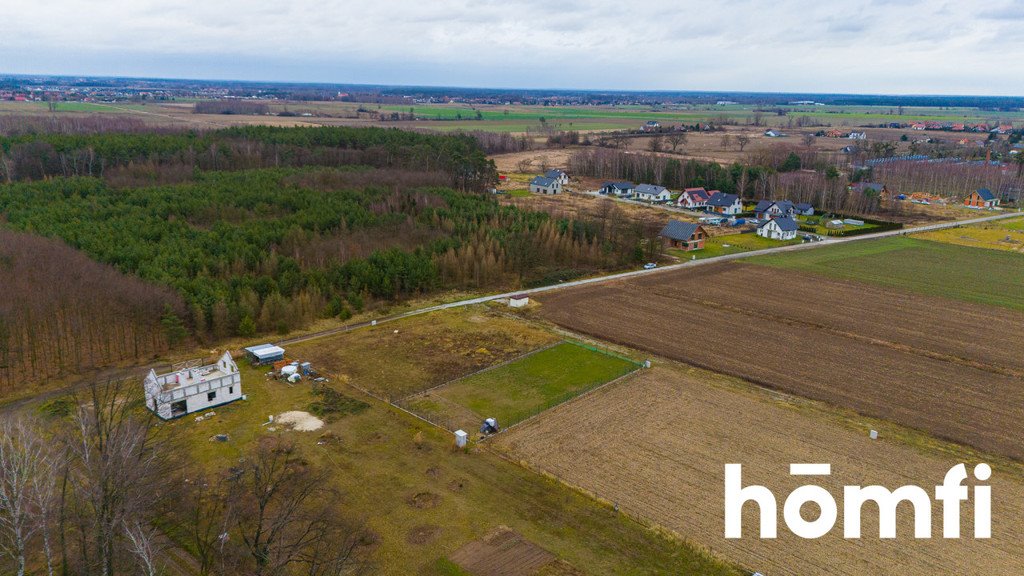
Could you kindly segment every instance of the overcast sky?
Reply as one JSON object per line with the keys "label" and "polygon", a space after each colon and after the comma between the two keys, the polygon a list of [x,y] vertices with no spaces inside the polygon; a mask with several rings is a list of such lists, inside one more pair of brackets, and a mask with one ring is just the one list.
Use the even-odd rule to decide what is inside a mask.
{"label": "overcast sky", "polygon": [[0,73],[55,74],[456,86],[607,89],[720,90],[910,94],[928,93],[1018,95],[1024,94],[1024,2],[1017,0],[968,1],[860,0],[703,0],[271,0],[13,0],[5,3],[0,21]]}

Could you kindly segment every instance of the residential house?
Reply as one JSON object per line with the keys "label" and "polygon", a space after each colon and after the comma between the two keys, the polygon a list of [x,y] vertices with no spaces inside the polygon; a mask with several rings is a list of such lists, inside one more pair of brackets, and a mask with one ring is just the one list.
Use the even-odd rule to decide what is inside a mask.
{"label": "residential house", "polygon": [[988,188],[981,188],[973,192],[965,199],[964,204],[965,206],[973,208],[992,208],[999,205],[999,200]]}
{"label": "residential house", "polygon": [[545,173],[544,177],[554,180],[558,182],[560,186],[566,186],[569,182],[569,177],[566,172],[558,169],[551,169]]}
{"label": "residential house", "polygon": [[888,193],[888,191],[884,184],[868,182],[856,182],[858,183],[851,184],[849,188],[850,191],[863,194],[870,193],[878,194],[880,196]]}
{"label": "residential house", "polygon": [[728,194],[717,191],[711,191],[711,195],[706,205],[710,211],[722,214],[731,215],[742,213],[742,203],[737,194]]}
{"label": "residential house", "polygon": [[621,197],[628,197],[632,196],[636,188],[634,184],[628,181],[622,181],[620,182],[605,182],[600,190],[600,194],[613,195]]}
{"label": "residential house", "polygon": [[530,183],[529,188],[530,192],[551,195],[557,194],[561,192],[561,184],[557,180],[541,176],[536,176]]}
{"label": "residential house", "polygon": [[925,130],[927,126],[923,123],[915,123],[910,125],[911,130]]}
{"label": "residential house", "polygon": [[772,219],[782,217],[789,217],[793,216],[795,209],[794,204],[787,200],[780,201],[760,200],[755,208],[755,214],[758,219]]}
{"label": "residential house", "polygon": [[659,122],[651,120],[646,122],[641,128],[641,131],[646,132],[658,132],[661,127]]}
{"label": "residential house", "polygon": [[842,138],[845,133],[840,130],[834,128],[826,131],[824,133],[825,136],[831,138]]}
{"label": "residential house", "polygon": [[867,136],[865,132],[850,132],[847,136],[848,139],[857,140],[865,140]]}
{"label": "residential house", "polygon": [[183,367],[169,373],[158,375],[151,368],[143,383],[146,407],[162,419],[167,420],[228,403],[242,398],[241,377],[239,370],[230,353],[226,352],[214,365]]}
{"label": "residential house", "polygon": [[757,235],[774,240],[790,240],[795,239],[799,228],[798,222],[788,217],[782,217],[769,220],[759,225],[757,229]]}
{"label": "residential house", "polygon": [[770,129],[765,131],[763,135],[770,138],[777,138],[787,136],[779,130]]}
{"label": "residential house", "polygon": [[798,203],[794,205],[794,210],[795,214],[805,216],[814,216],[814,210],[813,206],[809,203]]}
{"label": "residential house", "polygon": [[697,188],[685,188],[677,200],[677,204],[681,207],[692,209],[702,208],[706,207],[710,194],[702,187]]}
{"label": "residential house", "polygon": [[675,248],[689,251],[703,249],[707,234],[703,227],[699,224],[691,222],[684,222],[676,220],[670,220],[662,230],[660,236],[667,247]]}
{"label": "residential house", "polygon": [[636,199],[653,202],[664,202],[670,200],[671,198],[670,192],[662,186],[646,184],[639,184],[635,190]]}

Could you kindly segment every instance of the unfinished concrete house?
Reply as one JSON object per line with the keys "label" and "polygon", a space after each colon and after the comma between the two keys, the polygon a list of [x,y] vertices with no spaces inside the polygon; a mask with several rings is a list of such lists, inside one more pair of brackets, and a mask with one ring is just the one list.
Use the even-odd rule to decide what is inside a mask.
{"label": "unfinished concrete house", "polygon": [[147,407],[164,421],[241,399],[241,377],[237,366],[228,351],[216,363],[203,366],[180,365],[172,372],[160,375],[151,369],[144,382]]}

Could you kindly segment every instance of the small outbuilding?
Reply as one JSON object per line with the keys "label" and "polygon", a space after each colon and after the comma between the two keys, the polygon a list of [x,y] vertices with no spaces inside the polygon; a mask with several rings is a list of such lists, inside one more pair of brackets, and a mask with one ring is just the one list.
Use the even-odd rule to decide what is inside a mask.
{"label": "small outbuilding", "polygon": [[529,299],[528,295],[522,294],[518,294],[510,297],[509,300],[509,306],[515,308],[521,308],[527,306],[529,303]]}
{"label": "small outbuilding", "polygon": [[252,364],[259,365],[272,364],[279,361],[284,360],[285,350],[278,346],[267,343],[245,348],[246,355]]}

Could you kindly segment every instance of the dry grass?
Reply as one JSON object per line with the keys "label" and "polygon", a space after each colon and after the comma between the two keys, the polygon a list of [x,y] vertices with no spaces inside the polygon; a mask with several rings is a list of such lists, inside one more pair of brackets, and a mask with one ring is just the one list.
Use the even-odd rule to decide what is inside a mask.
{"label": "dry grass", "polygon": [[312,360],[315,366],[330,366],[335,373],[343,375],[362,388],[386,398],[401,398],[464,375],[518,356],[530,350],[558,340],[553,334],[525,323],[515,321],[489,310],[485,305],[471,308],[443,311],[410,318],[344,334],[315,340],[289,348],[289,352]]}

